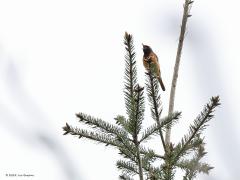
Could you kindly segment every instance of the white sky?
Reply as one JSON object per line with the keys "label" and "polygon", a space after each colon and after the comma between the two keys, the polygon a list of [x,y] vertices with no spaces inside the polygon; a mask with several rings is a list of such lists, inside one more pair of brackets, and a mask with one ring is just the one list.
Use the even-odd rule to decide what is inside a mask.
{"label": "white sky", "polygon": [[[67,122],[74,125],[79,125],[74,115],[78,112],[84,112],[113,123],[117,114],[125,114],[123,92],[124,56],[123,35],[126,30],[134,35],[137,57],[138,75],[140,84],[144,85],[144,71],[141,60],[142,54],[141,43],[149,44],[158,55],[161,66],[163,78],[167,91],[162,94],[162,100],[164,108],[163,114],[166,114],[181,18],[183,1],[171,0],[167,1],[161,0],[123,0],[119,1],[105,0],[90,0],[86,1],[68,0],[21,0],[0,1],[0,140],[1,144],[0,153],[0,180],[10,179],[14,180],[19,178],[6,178],[5,173],[34,174],[33,178],[21,178],[30,180],[40,180],[44,179],[55,180],[89,180],[104,179],[108,180],[117,179],[119,174],[115,166],[115,162],[119,157],[116,150],[87,141],[67,136],[62,136],[62,126]],[[240,14],[238,1],[234,0],[230,2],[213,0],[196,0],[193,5],[191,17],[188,24],[188,30],[183,52],[176,97],[176,110],[183,111],[183,120],[173,130],[172,138],[175,143],[186,131],[188,126],[211,96],[220,94],[222,105],[216,112],[216,117],[205,132],[207,144],[208,157],[205,159],[215,167],[210,176],[199,176],[200,180],[227,180],[240,178],[239,171],[240,149],[239,132],[240,124],[237,118],[240,100],[239,71]],[[151,116],[147,110],[146,117]]]}

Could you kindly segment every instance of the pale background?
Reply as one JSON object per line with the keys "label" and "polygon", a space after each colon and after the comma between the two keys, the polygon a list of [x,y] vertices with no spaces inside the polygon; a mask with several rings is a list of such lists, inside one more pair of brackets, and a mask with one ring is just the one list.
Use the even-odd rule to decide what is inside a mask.
{"label": "pale background", "polygon": [[[39,1],[33,0],[0,0],[0,158],[0,180],[13,180],[17,179],[38,180],[46,179],[51,180],[110,180],[117,179],[119,174],[115,166],[115,161],[119,158],[117,150],[69,136],[62,136],[62,126],[67,122],[73,125],[79,125],[74,114],[81,111],[114,123],[113,118],[120,114],[125,115],[123,91],[124,55],[123,37],[125,30],[134,35],[137,57],[138,75],[140,84],[144,86],[144,71],[141,60],[142,54],[141,43],[149,44],[158,55],[161,65],[162,75],[167,91],[161,94],[164,108],[163,115],[167,112],[168,100],[182,12],[183,0],[123,0],[119,1],[107,0],[43,0]],[[197,178],[201,180],[236,180],[240,178],[239,172],[240,148],[239,134],[240,123],[238,118],[240,97],[239,72],[240,13],[239,8],[239,1],[196,0],[191,11],[193,15],[190,19],[188,25],[188,30],[184,47],[177,88],[175,109],[183,111],[183,117],[180,124],[173,129],[172,139],[175,143],[186,131],[188,126],[212,95],[220,95],[222,104],[216,111],[216,118],[211,121],[210,125],[205,132],[208,154],[206,160],[215,167],[210,176],[202,175]],[[34,174],[34,177],[25,178],[13,177],[6,177],[5,173]],[[147,118],[147,124],[151,123],[151,118]],[[147,110],[146,117],[151,116]]]}

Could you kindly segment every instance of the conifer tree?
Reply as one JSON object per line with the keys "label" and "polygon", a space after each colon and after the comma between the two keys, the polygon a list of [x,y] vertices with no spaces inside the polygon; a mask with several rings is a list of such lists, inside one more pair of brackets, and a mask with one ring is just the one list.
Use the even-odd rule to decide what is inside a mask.
{"label": "conifer tree", "polygon": [[[140,86],[137,79],[136,54],[134,50],[133,36],[126,32],[124,36],[125,54],[124,93],[126,115],[118,115],[115,119],[115,124],[112,124],[99,118],[96,118],[81,112],[76,115],[80,123],[89,126],[91,130],[78,127],[73,127],[67,123],[63,128],[65,136],[68,134],[98,142],[117,149],[122,158],[115,163],[121,173],[119,178],[123,180],[131,180],[135,179],[144,180],[173,180],[175,175],[176,169],[182,169],[185,173],[182,180],[191,180],[195,178],[198,173],[204,173],[208,174],[213,167],[208,164],[200,161],[206,155],[204,138],[202,134],[208,123],[213,117],[213,113],[216,107],[220,105],[220,100],[219,96],[212,97],[190,126],[188,131],[176,145],[172,144],[169,139],[164,137],[169,129],[181,118],[181,112],[171,110],[167,116],[162,117],[162,105],[159,86],[159,82],[152,71],[150,60],[149,63],[149,70],[146,74],[146,82],[145,87]],[[144,90],[146,91],[153,121],[149,127],[143,127],[142,122],[144,121],[145,103]],[[159,147],[165,152],[160,155],[159,150],[148,148],[148,142],[154,137],[159,139]],[[189,11],[185,9],[193,2],[189,0],[185,0],[184,14],[183,18],[190,18]]]}

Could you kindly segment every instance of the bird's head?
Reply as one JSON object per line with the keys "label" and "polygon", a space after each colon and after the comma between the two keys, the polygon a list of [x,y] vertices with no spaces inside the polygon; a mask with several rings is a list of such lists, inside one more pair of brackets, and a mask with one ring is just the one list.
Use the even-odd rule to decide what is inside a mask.
{"label": "bird's head", "polygon": [[149,55],[152,51],[151,47],[147,45],[142,44],[143,48],[144,55]]}

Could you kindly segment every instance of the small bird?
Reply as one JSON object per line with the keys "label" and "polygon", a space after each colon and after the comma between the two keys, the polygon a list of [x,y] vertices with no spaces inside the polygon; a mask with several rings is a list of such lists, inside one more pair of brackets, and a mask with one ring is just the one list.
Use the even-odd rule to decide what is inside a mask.
{"label": "small bird", "polygon": [[162,80],[161,75],[160,66],[159,64],[157,55],[153,52],[150,46],[142,44],[143,48],[144,55],[143,56],[143,64],[146,70],[149,71],[150,67],[149,69],[149,62],[150,62],[154,76],[156,76],[158,80],[163,91],[165,91],[165,87]]}

